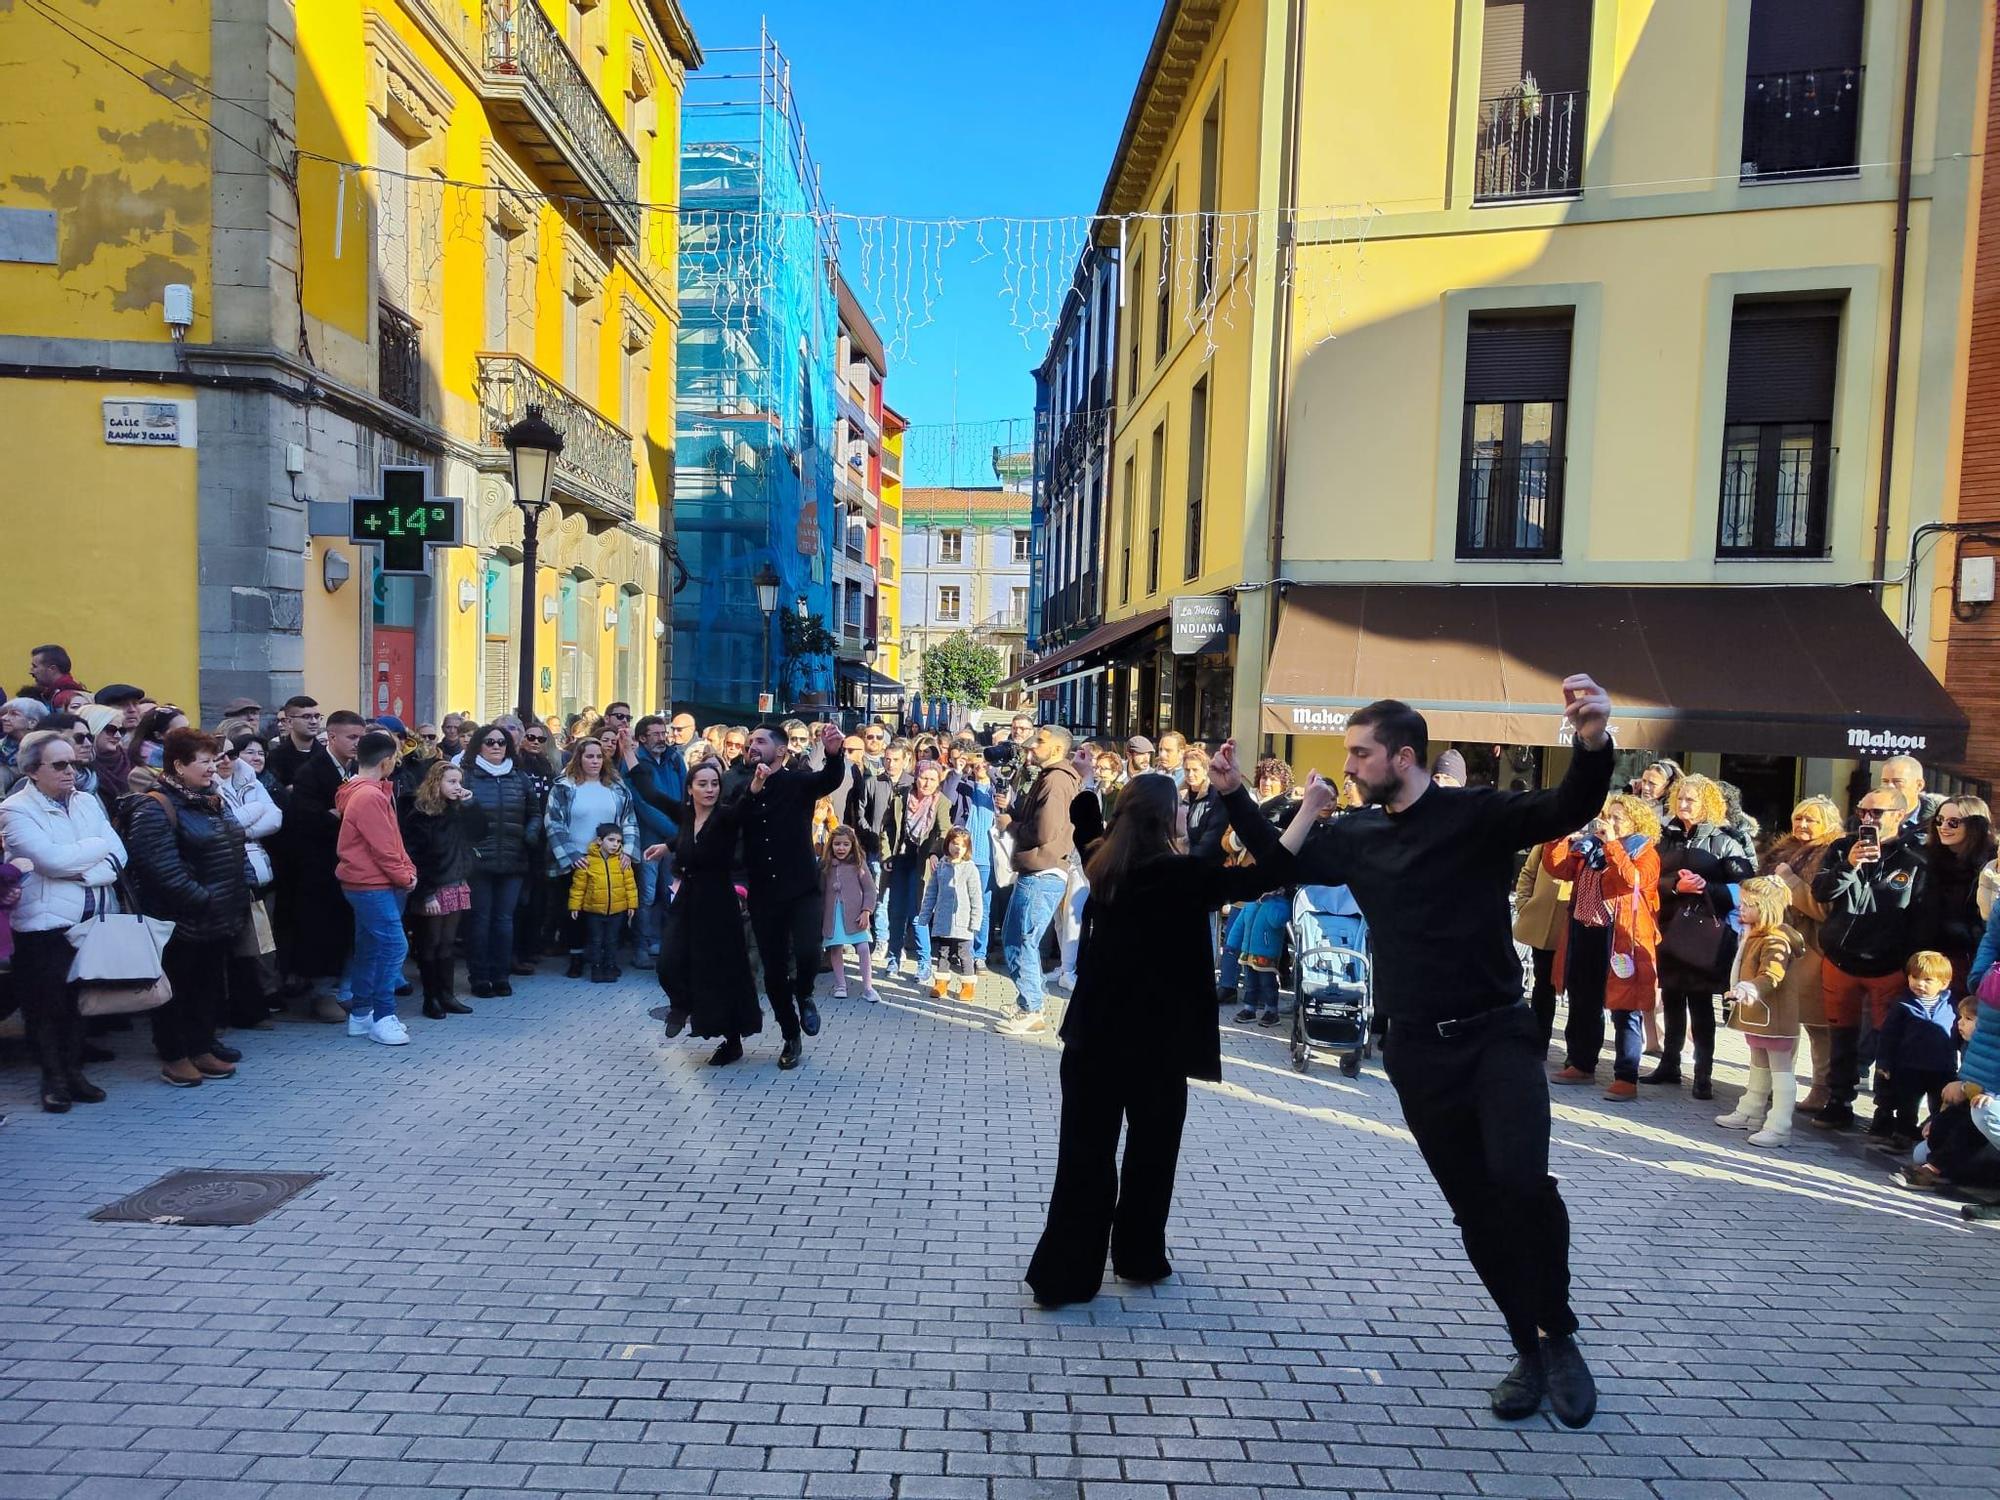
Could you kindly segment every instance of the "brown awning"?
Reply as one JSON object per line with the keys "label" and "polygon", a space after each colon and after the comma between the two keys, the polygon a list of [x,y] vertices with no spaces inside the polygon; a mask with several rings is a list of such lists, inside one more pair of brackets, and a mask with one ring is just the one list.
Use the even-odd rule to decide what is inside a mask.
{"label": "brown awning", "polygon": [[1613,697],[1613,737],[1625,747],[1861,759],[1906,751],[1939,762],[1963,757],[1967,719],[1865,587],[1295,586],[1287,594],[1263,699],[1263,728],[1277,734],[1340,733],[1351,711],[1379,698],[1400,697],[1425,714],[1434,738],[1525,745],[1565,744],[1560,680],[1571,672],[1589,672]]}
{"label": "brown awning", "polygon": [[1063,672],[1095,665],[1134,637],[1156,627],[1168,619],[1171,609],[1161,608],[1101,625],[1076,641],[1040,659],[1001,687],[1042,682]]}

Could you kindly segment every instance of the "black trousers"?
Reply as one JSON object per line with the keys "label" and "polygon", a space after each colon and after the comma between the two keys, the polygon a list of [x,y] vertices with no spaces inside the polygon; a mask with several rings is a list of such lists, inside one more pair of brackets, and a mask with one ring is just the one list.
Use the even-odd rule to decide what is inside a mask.
{"label": "black trousers", "polygon": [[1941,1107],[1941,1096],[1944,1086],[1952,1080],[1953,1075],[1942,1072],[1900,1068],[1882,1081],[1879,1105],[1888,1114],[1890,1127],[1897,1133],[1910,1136],[1918,1135],[1918,1105],[1928,1101],[1930,1118],[1935,1119]]}
{"label": "black trousers", "polygon": [[771,1010],[784,1038],[797,1036],[800,1029],[798,1002],[812,999],[822,947],[823,905],[819,893],[809,892],[802,896],[771,901],[752,895],[750,917]]}
{"label": "black trousers", "polygon": [[216,1017],[227,1013],[227,979],[233,940],[193,941],[176,935],[170,939],[163,953],[163,967],[173,992],[171,1000],[149,1012],[156,1052],[162,1061],[176,1061],[214,1053]]}
{"label": "black trousers", "polygon": [[[1164,1234],[1187,1109],[1187,1081],[1180,1073],[1116,1056],[1093,1055],[1087,1048],[1067,1047],[1060,1063],[1062,1097],[1057,1166],[1046,1226],[1024,1278],[1040,1301],[1088,1301],[1101,1287],[1108,1246],[1115,1272],[1128,1280],[1151,1281],[1171,1274]],[[1123,1170],[1118,1165],[1120,1123],[1126,1128]]]}
{"label": "black trousers", "polygon": [[1572,1335],[1579,1326],[1569,1303],[1570,1220],[1555,1179],[1549,1175],[1550,1104],[1545,1064],[1532,1009],[1517,1004],[1448,1039],[1422,1023],[1391,1021],[1384,1052],[1385,1066],[1418,1147],[1453,1212],[1468,1258],[1500,1311],[1518,1352],[1535,1350],[1539,1330],[1553,1336]]}
{"label": "black trousers", "polygon": [[1533,984],[1530,996],[1530,1004],[1538,1026],[1545,1053],[1552,1037],[1557,1000],[1557,992],[1553,984],[1554,950],[1530,949],[1533,972]]}
{"label": "black trousers", "polygon": [[1858,1091],[1861,1067],[1859,1026],[1835,1026],[1829,1028],[1830,1056],[1827,1087],[1829,1103],[1851,1106]]}
{"label": "black trousers", "polygon": [[1569,1005],[1565,1034],[1567,1064],[1584,1072],[1594,1072],[1603,1047],[1606,1025],[1604,1006],[1609,967],[1611,927],[1593,927],[1572,921],[1569,928],[1565,967],[1565,984]]}
{"label": "black trousers", "polygon": [[64,930],[16,932],[12,969],[14,994],[45,1083],[59,1083],[79,1074],[83,1026],[77,1008],[76,990],[66,979],[76,952]]}
{"label": "black trousers", "polygon": [[1664,1020],[1662,1044],[1662,1068],[1671,1074],[1679,1074],[1682,1050],[1691,1026],[1695,1045],[1694,1073],[1697,1080],[1707,1080],[1712,1074],[1716,1033],[1716,1014],[1713,994],[1662,989]]}

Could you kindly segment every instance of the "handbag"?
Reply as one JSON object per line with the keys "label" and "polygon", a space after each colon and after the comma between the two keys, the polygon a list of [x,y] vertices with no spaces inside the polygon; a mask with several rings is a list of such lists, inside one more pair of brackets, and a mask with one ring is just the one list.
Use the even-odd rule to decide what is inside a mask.
{"label": "handbag", "polygon": [[84,984],[78,989],[78,1014],[83,1017],[104,1016],[139,1013],[157,1008],[167,1003],[173,997],[170,983],[163,974],[149,986]]}
{"label": "handbag", "polygon": [[139,915],[121,868],[115,886],[122,911],[99,912],[68,928],[66,935],[76,951],[68,976],[69,982],[89,986],[118,986],[144,989],[163,979],[162,953],[176,925],[172,921]]}
{"label": "handbag", "polygon": [[1676,968],[1698,974],[1715,974],[1725,972],[1736,941],[1736,935],[1706,899],[1680,906],[1662,933],[1658,949],[1660,956]]}
{"label": "handbag", "polygon": [[253,899],[250,904],[248,919],[238,935],[234,951],[239,956],[253,958],[268,956],[276,953],[275,937],[270,917],[262,901]]}

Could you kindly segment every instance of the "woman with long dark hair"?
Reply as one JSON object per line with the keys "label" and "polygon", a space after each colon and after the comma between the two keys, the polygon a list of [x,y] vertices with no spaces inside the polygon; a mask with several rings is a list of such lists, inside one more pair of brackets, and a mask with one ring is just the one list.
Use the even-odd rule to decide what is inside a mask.
{"label": "woman with long dark hair", "polygon": [[1981,874],[1995,856],[1995,841],[1988,804],[1974,795],[1949,798],[1939,808],[1923,850],[1930,874],[1923,896],[1925,945],[1949,958],[1953,968],[1952,993],[1966,995],[1970,965],[1987,925],[1979,910],[1978,894]]}
{"label": "woman with long dark hair", "polygon": [[406,850],[418,874],[406,904],[406,920],[411,932],[411,951],[424,987],[423,1012],[429,1019],[443,1019],[450,1014],[470,1014],[472,1008],[455,996],[456,939],[462,915],[472,908],[470,878],[474,869],[474,852],[486,830],[490,818],[465,782],[465,771],[439,756],[431,757],[423,779],[400,814]]}
{"label": "woman with long dark hair", "polygon": [[[1121,791],[1116,819],[1086,866],[1091,895],[1084,909],[1075,988],[1062,1025],[1062,1106],[1057,1167],[1046,1226],[1025,1278],[1043,1307],[1091,1300],[1101,1288],[1107,1245],[1116,1275],[1131,1282],[1152,1283],[1172,1274],[1164,1237],[1191,1077],[1217,1082],[1221,1076],[1210,915],[1228,901],[1248,899],[1284,882],[1290,861],[1335,791],[1316,777],[1285,835],[1279,861],[1235,869],[1185,853],[1184,807],[1171,776],[1142,772]],[[1116,1154],[1121,1122],[1127,1130],[1122,1172]]]}
{"label": "woman with long dark hair", "polygon": [[[597,828],[606,823],[618,824],[627,850],[639,850],[641,843],[634,802],[613,757],[598,739],[584,735],[573,742],[566,766],[551,788],[545,816],[550,878],[567,883],[574,870],[585,865]],[[581,978],[584,970],[581,925],[572,918],[561,929],[569,955],[568,978]],[[567,902],[566,888],[560,900]]]}

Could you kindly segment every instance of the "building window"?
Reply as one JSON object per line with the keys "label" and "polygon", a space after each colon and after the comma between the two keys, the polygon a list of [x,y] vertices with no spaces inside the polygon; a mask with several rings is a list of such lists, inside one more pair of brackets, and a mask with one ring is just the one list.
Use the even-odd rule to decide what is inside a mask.
{"label": "building window", "polygon": [[1206,375],[1193,386],[1190,404],[1188,442],[1188,464],[1184,579],[1193,580],[1201,573],[1202,564],[1209,382]]}
{"label": "building window", "polygon": [[1120,602],[1130,602],[1132,547],[1135,523],[1136,457],[1127,457],[1123,469],[1120,574]]}
{"label": "building window", "polygon": [[1170,191],[1161,204],[1159,222],[1161,263],[1157,280],[1155,299],[1155,335],[1154,358],[1156,364],[1163,360],[1170,346],[1173,283],[1175,272],[1175,195]]}
{"label": "building window", "polygon": [[1563,469],[1572,318],[1566,313],[1559,317],[1473,318],[1468,329],[1457,556],[1461,559],[1559,559],[1561,552]]}
{"label": "building window", "polygon": [[955,623],[961,619],[961,592],[958,586],[941,586],[938,591],[936,617],[940,622]]}
{"label": "building window", "polygon": [[1129,359],[1126,391],[1128,403],[1136,403],[1138,397],[1141,355],[1142,320],[1133,307],[1134,295],[1144,287],[1144,252],[1135,252],[1132,259],[1131,278],[1125,289],[1125,300],[1130,326],[1128,350]]}
{"label": "building window", "polygon": [[1857,138],[1862,76],[1862,0],[1753,0],[1750,16],[1740,173],[1744,180],[1764,181],[1853,173],[1858,165]]}
{"label": "building window", "polygon": [[1032,536],[1031,531],[1016,529],[1012,535],[1012,562],[1018,564],[1030,561]]}
{"label": "building window", "polygon": [[1219,90],[1210,103],[1201,126],[1199,196],[1199,256],[1197,298],[1198,304],[1205,305],[1213,292],[1216,278],[1217,223],[1216,218],[1219,207],[1219,144],[1222,98]]}
{"label": "building window", "polygon": [[954,528],[940,530],[937,539],[939,564],[962,564],[964,539],[962,530]]}
{"label": "building window", "polygon": [[1717,555],[1724,558],[1817,558],[1826,554],[1832,418],[1841,309],[1839,302],[1738,301],[1732,321],[1718,528]]}
{"label": "building window", "polygon": [[1162,527],[1164,510],[1164,491],[1166,440],[1166,426],[1164,420],[1154,430],[1151,438],[1149,484],[1149,522],[1146,593],[1151,596],[1160,588]]}
{"label": "building window", "polygon": [[1585,132],[1592,0],[1489,0],[1485,3],[1476,140],[1474,194],[1476,202],[1566,195],[1578,192]]}
{"label": "building window", "polygon": [[1018,586],[1011,588],[1008,621],[1010,626],[1018,628],[1025,625],[1028,607],[1028,588]]}

